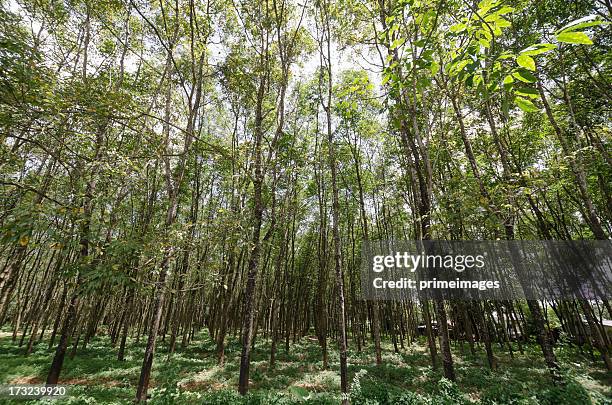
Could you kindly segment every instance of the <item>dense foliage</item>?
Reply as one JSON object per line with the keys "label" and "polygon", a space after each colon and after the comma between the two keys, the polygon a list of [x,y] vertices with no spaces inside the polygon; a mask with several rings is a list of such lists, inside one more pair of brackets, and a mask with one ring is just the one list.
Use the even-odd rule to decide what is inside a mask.
{"label": "dense foliage", "polygon": [[[269,368],[305,339],[318,348],[319,368],[338,367],[340,394],[329,400],[359,403],[455,403],[471,400],[460,389],[471,369],[456,364],[457,342],[466,342],[473,357],[483,348],[491,373],[504,373],[499,356],[533,357],[536,343],[549,388],[536,394],[539,403],[556,403],[557,397],[588,401],[589,395],[557,357],[567,346],[591,354],[591,366],[610,371],[609,300],[372,302],[360,299],[360,253],[364,240],[609,239],[612,232],[612,184],[610,106],[612,91],[611,6],[608,0],[336,0],[182,0],[151,2],[139,0],[0,0],[0,325],[14,337],[0,352],[6,360],[46,352],[46,383],[63,382],[67,357],[79,357],[102,338],[119,363],[139,347],[139,379],[129,383],[138,400],[145,400],[158,379],[151,366],[169,355],[169,365],[203,341],[212,342],[218,368],[233,360],[239,394],[224,389],[219,404],[245,395],[260,369],[251,367],[252,357],[265,341]],[[412,390],[366,394],[367,376],[354,367],[362,352],[381,369],[389,352],[403,352],[421,341],[436,373],[441,363],[444,377],[425,393]],[[524,391],[495,386],[484,393],[483,403],[530,403]],[[240,356],[225,353],[238,340]]]}

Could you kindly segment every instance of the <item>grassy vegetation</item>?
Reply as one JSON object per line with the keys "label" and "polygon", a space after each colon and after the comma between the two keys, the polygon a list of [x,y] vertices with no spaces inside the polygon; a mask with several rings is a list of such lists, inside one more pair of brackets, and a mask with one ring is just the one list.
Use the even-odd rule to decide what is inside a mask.
{"label": "grassy vegetation", "polygon": [[[390,343],[386,344],[382,366],[375,367],[373,346],[359,353],[352,346],[349,355],[349,370],[351,381],[351,402],[355,404],[453,404],[470,403],[493,404],[612,404],[612,376],[602,368],[594,368],[590,358],[567,346],[560,346],[556,351],[568,381],[564,388],[552,387],[538,347],[534,344],[527,346],[525,355],[513,359],[498,347],[499,370],[491,372],[487,367],[483,348],[476,357],[470,355],[467,346],[453,345],[458,380],[456,385],[443,379],[440,370],[432,371],[424,342],[418,342],[395,354]],[[323,370],[316,340],[303,339],[290,347],[289,353],[279,350],[275,369],[269,367],[269,344],[262,339],[257,341],[253,354],[250,395],[241,398],[236,392],[240,347],[236,340],[232,340],[226,350],[226,363],[224,367],[217,366],[213,341],[203,332],[194,344],[168,358],[164,343],[159,346],[152,377],[151,404],[284,404],[288,403],[335,404],[340,402],[340,380],[336,365],[338,361],[336,352],[330,351],[330,369]],[[56,404],[127,404],[133,399],[144,350],[144,342],[130,347],[124,362],[116,361],[116,352],[106,337],[98,337],[73,359],[67,358],[60,382],[72,385],[70,398],[52,402]],[[24,357],[24,349],[17,346],[6,333],[0,339],[0,383],[43,383],[52,355],[45,344],[38,345],[30,356]]]}

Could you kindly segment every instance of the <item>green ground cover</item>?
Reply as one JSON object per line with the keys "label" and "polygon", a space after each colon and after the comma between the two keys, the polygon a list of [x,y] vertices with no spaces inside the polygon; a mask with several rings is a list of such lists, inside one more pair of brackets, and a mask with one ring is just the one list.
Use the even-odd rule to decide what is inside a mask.
{"label": "green ground cover", "polygon": [[[355,404],[459,404],[463,403],[498,404],[612,404],[612,375],[601,366],[594,367],[591,357],[567,345],[559,346],[556,351],[567,381],[566,387],[552,387],[538,347],[533,343],[526,346],[526,354],[514,358],[496,346],[500,369],[492,373],[487,367],[484,349],[480,349],[477,356],[470,355],[467,345],[454,344],[453,353],[456,363],[457,384],[443,379],[441,370],[432,370],[424,341],[419,341],[395,354],[389,341],[384,347],[383,365],[378,367],[374,363],[373,347],[366,347],[360,354],[352,346],[349,355],[349,370],[351,381],[351,402]],[[231,340],[226,350],[226,361],[224,367],[217,366],[214,341],[203,332],[194,343],[169,357],[163,342],[159,345],[153,370],[150,404],[282,404],[290,403],[337,404],[341,399],[337,352],[330,351],[330,369],[323,369],[318,345],[315,340],[305,338],[290,346],[289,354],[279,349],[275,368],[269,368],[269,346],[267,341],[259,338],[252,356],[251,390],[248,396],[240,397],[236,392],[240,350],[237,340]],[[70,397],[54,401],[53,404],[129,404],[134,396],[144,350],[144,343],[130,345],[125,362],[116,361],[116,352],[106,337],[98,337],[84,350],[80,350],[75,357],[66,359],[60,382],[71,385]],[[43,383],[53,354],[44,344],[38,345],[30,356],[24,358],[23,351],[6,332],[0,339],[0,383],[32,384]],[[45,401],[28,401],[39,404]]]}

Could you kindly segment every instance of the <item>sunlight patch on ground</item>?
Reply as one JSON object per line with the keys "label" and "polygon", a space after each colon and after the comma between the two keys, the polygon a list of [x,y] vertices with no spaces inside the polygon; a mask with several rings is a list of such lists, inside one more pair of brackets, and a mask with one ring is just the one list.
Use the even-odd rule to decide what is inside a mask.
{"label": "sunlight patch on ground", "polygon": [[177,386],[186,390],[199,390],[203,389],[218,390],[230,387],[227,381],[222,377],[223,369],[216,365],[203,370],[195,374],[193,374],[177,382]]}
{"label": "sunlight patch on ground", "polygon": [[117,379],[123,377],[128,377],[140,374],[141,367],[136,366],[129,368],[117,368],[105,370],[100,372],[96,373],[94,378],[102,377],[103,378],[115,378]]}
{"label": "sunlight patch on ground", "polygon": [[318,392],[325,391],[330,391],[339,389],[340,385],[340,377],[337,372],[330,370],[325,370],[314,373],[308,373],[299,380],[293,383],[292,386],[294,386]]}
{"label": "sunlight patch on ground", "polygon": [[42,381],[39,377],[35,376],[23,376],[12,379],[9,383],[10,384],[38,384],[42,383]]}
{"label": "sunlight patch on ground", "polygon": [[576,380],[589,391],[597,391],[602,393],[608,396],[612,395],[612,387],[604,385],[599,381],[596,380],[587,375],[579,375],[581,376],[576,376]]}
{"label": "sunlight patch on ground", "polygon": [[382,354],[382,360],[384,364],[391,364],[400,365],[404,363],[402,357],[400,353],[388,352]]}

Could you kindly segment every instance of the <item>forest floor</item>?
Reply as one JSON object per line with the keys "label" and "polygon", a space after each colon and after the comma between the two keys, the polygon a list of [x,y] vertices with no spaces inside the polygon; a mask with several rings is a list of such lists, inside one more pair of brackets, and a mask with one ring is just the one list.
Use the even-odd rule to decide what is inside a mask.
{"label": "forest floor", "polygon": [[[492,373],[488,368],[483,348],[479,348],[476,356],[471,356],[467,345],[453,344],[457,385],[441,379],[441,370],[432,371],[425,341],[421,340],[395,354],[390,341],[384,344],[383,365],[378,367],[374,363],[373,347],[369,346],[359,354],[351,343],[349,354],[349,375],[352,387],[351,402],[374,404],[445,404],[468,403],[497,404],[581,404],[585,403],[612,404],[612,373],[606,372],[601,361],[594,365],[589,355],[580,353],[577,348],[564,345],[557,347],[556,353],[569,383],[563,388],[553,387],[536,344],[525,346],[526,353],[512,359],[506,349],[495,346],[500,369]],[[286,403],[339,404],[341,396],[337,353],[332,349],[329,356],[330,368],[323,371],[317,339],[305,338],[290,346],[290,353],[285,353],[283,344],[279,345],[275,369],[269,368],[269,343],[263,339],[258,340],[252,355],[250,395],[240,398],[236,393],[239,368],[240,345],[236,339],[231,339],[226,350],[225,367],[217,366],[214,343],[204,331],[187,349],[180,349],[169,358],[165,344],[158,345],[153,371],[149,404],[273,404]],[[129,404],[134,396],[144,350],[145,339],[138,345],[130,345],[124,362],[119,362],[108,338],[98,336],[72,359],[67,356],[59,383],[72,385],[67,399],[53,400],[53,404]],[[0,384],[42,384],[53,355],[45,343],[39,344],[30,356],[24,357],[24,348],[11,341],[10,333],[0,332]],[[0,403],[11,403],[1,397]]]}

